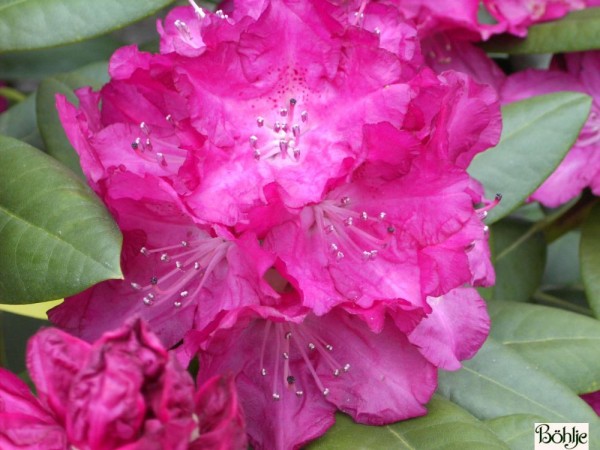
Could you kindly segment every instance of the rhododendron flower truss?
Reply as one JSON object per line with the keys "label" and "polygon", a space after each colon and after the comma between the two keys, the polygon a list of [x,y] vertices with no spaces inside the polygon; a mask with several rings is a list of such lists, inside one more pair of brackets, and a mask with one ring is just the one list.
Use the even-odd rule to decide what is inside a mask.
{"label": "rhododendron flower truss", "polygon": [[[489,322],[483,302],[474,291],[464,290],[448,297],[429,300],[440,308],[417,326],[406,321],[405,312],[380,304],[369,309],[357,308],[351,304],[339,306],[320,318],[289,302],[280,307],[250,307],[231,312],[222,318],[211,333],[191,332],[186,339],[185,348],[193,353],[200,348],[200,381],[217,373],[233,371],[247,420],[250,439],[255,448],[296,448],[322,434],[334,421],[333,413],[338,409],[348,413],[358,422],[379,425],[425,414],[424,406],[436,388],[437,368],[458,369],[459,360],[473,356],[487,336]],[[370,330],[370,321],[381,322],[381,330],[376,333]]]}
{"label": "rhododendron flower truss", "polygon": [[206,439],[219,430],[228,429],[229,433],[221,448],[245,448],[244,422],[237,407],[236,395],[230,381],[211,380],[198,392],[194,401],[194,387],[192,378],[163,347],[156,336],[148,332],[144,324],[136,320],[113,332],[106,334],[93,346],[56,329],[46,329],[37,333],[29,342],[27,357],[28,369],[40,399],[34,398],[23,381],[4,369],[0,369],[0,444],[3,449],[65,449],[69,448],[138,450],[147,449],[165,450],[215,448],[206,445]]}
{"label": "rhododendron flower truss", "polygon": [[[409,96],[408,86],[404,83],[412,73],[399,57],[379,47],[377,34],[355,26],[345,31],[309,2],[271,2],[258,19],[247,27],[239,40],[219,43],[215,48],[207,48],[199,57],[179,61],[177,70],[182,74],[180,83],[182,94],[188,98],[193,126],[208,137],[203,150],[212,158],[225,162],[213,171],[202,170],[204,179],[184,200],[192,212],[208,220],[232,225],[244,220],[244,208],[264,202],[264,187],[274,183],[285,206],[295,209],[321,200],[330,182],[344,177],[363,159],[362,132],[364,125],[383,121],[400,122]],[[254,192],[242,185],[249,178],[259,180]]]}

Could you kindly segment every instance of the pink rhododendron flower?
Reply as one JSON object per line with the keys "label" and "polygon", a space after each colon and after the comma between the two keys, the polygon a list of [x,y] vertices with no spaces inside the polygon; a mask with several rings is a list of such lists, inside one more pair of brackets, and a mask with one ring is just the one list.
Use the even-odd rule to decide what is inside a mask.
{"label": "pink rhododendron flower", "polygon": [[500,114],[495,90],[453,70],[436,73],[424,65],[415,29],[393,2],[281,1],[255,0],[225,5],[225,12],[211,13],[195,5],[173,10],[159,26],[162,54],[152,55],[128,46],[114,53],[110,65],[111,81],[99,92],[81,89],[77,108],[60,96],[56,103],[68,136],[79,155],[90,184],[110,209],[124,234],[123,271],[126,279],[103,282],[72,298],[50,312],[50,320],[86,340],[93,340],[131,316],[144,318],[166,346],[176,346],[180,361],[186,363],[199,352],[201,382],[231,371],[249,422],[249,434],[256,447],[295,448],[325,432],[338,408],[364,423],[384,424],[422,414],[436,386],[436,368],[456,369],[481,346],[489,326],[483,302],[470,287],[494,282],[483,218],[496,201],[484,200],[482,186],[465,171],[476,154],[496,144],[500,133]]}
{"label": "pink rhododendron flower", "polygon": [[[521,37],[525,37],[530,26],[537,23],[560,19],[571,11],[593,6],[596,0],[485,0],[481,2],[477,0],[453,0],[447,1],[425,0],[383,0],[381,2],[396,5],[407,18],[414,20],[419,31],[419,35],[423,40],[441,32],[451,36],[455,39],[471,41],[487,40],[494,35],[502,33],[509,33]],[[486,21],[481,20],[482,12],[491,19]]]}
{"label": "pink rhododendron flower", "polygon": [[[0,444],[3,449],[65,449],[73,447],[92,450],[109,449],[129,450],[207,448],[237,449],[245,447],[244,423],[237,405],[236,393],[231,382],[216,378],[209,380],[198,392],[194,401],[194,386],[190,376],[162,346],[156,336],[146,330],[141,321],[130,321],[128,325],[105,335],[93,345],[87,343],[56,329],[46,329],[39,332],[30,340],[27,355],[27,364],[30,376],[35,384],[38,398],[32,395],[24,382],[10,372],[0,368]],[[215,434],[220,436],[221,447],[209,445]]]}
{"label": "pink rhododendron flower", "polygon": [[592,96],[593,100],[591,113],[576,142],[565,158],[554,172],[530,198],[551,207],[558,206],[579,195],[584,188],[590,187],[596,196],[600,194],[600,76],[598,71],[600,67],[600,51],[564,55],[564,66],[561,71],[556,64],[550,70],[529,70],[517,73],[508,77],[501,90],[501,101],[507,103],[539,95],[562,91],[576,91],[586,93]]}
{"label": "pink rhododendron flower", "polygon": [[498,25],[493,26],[494,33],[507,32],[522,37],[526,36],[528,27],[536,23],[559,19],[571,11],[586,8],[586,0],[484,0],[483,2],[488,12],[498,21]]}
{"label": "pink rhododendron flower", "polygon": [[[392,311],[379,304],[371,308],[357,308],[354,304],[341,305],[323,316],[317,317],[299,305],[292,294],[287,294],[285,303],[277,307],[249,307],[226,314],[213,329],[207,333],[193,332],[186,339],[187,350],[194,353],[201,347],[199,381],[218,373],[232,372],[237,374],[236,381],[247,420],[250,439],[255,448],[298,448],[321,434],[334,423],[334,411],[338,409],[348,413],[358,422],[380,425],[424,414],[424,406],[436,388],[436,366],[454,370],[460,367],[459,360],[472,357],[488,335],[489,321],[484,303],[474,290],[461,289],[441,298],[429,298],[430,302],[440,308],[417,326],[408,322],[403,311]],[[372,331],[370,322],[382,322],[378,334]]]}

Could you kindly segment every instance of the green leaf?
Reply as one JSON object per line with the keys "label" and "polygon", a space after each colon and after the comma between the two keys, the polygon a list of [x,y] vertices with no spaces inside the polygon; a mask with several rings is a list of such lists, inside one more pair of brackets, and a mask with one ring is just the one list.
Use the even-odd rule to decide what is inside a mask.
{"label": "green leaf", "polygon": [[100,281],[113,278],[122,278],[120,267],[120,250],[122,237],[112,218],[91,190],[75,177],[65,168],[47,155],[24,143],[8,137],[0,136],[0,274],[0,303],[35,303],[75,294]]}
{"label": "green leaf", "polygon": [[507,219],[492,225],[491,230],[491,237],[490,241],[492,252],[492,259],[496,273],[496,285],[490,288],[485,298],[490,298],[514,301],[527,301],[536,290],[541,280],[544,269],[546,244],[541,232],[528,233],[531,228],[530,223],[512,219]]}
{"label": "green leaf", "polygon": [[0,0],[0,52],[46,48],[80,41],[106,33],[148,16],[171,3],[174,0],[104,0],[100,1],[78,0]]}
{"label": "green leaf", "polygon": [[75,70],[80,67],[99,61],[108,60],[112,53],[124,43],[111,36],[101,36],[101,37],[55,48],[12,53],[4,55],[0,59],[0,73],[5,80],[40,79],[46,77]]}
{"label": "green leaf", "polygon": [[503,128],[500,143],[495,147],[476,156],[468,170],[471,175],[483,183],[488,198],[493,198],[496,193],[503,193],[503,200],[490,212],[486,221],[490,224],[500,219],[521,205],[528,196],[534,192],[559,164],[576,139],[588,116],[591,104],[591,98],[581,93],[567,92],[560,92],[534,97],[507,105],[502,108]]}
{"label": "green leaf", "polygon": [[513,415],[504,416],[489,420],[484,422],[487,426],[495,432],[501,440],[507,444],[513,450],[523,450],[531,447],[532,441],[534,434],[534,423],[548,423],[548,420],[540,416],[525,414],[515,414]]}
{"label": "green leaf", "polygon": [[572,12],[561,20],[543,23],[529,27],[527,39],[506,35],[497,36],[491,39],[486,43],[482,45],[485,50],[490,52],[516,54],[575,52],[600,48],[600,8],[588,8],[584,10]]}
{"label": "green leaf", "polygon": [[596,316],[600,318],[600,204],[594,207],[587,218],[582,230],[582,234],[580,250],[581,271],[584,284],[590,306]]}
{"label": "green leaf", "polygon": [[579,251],[581,235],[580,230],[574,230],[565,234],[553,242],[548,247],[548,256],[543,279],[543,284],[548,287],[571,286],[581,286],[581,277],[579,255]]}
{"label": "green leaf", "polygon": [[36,106],[37,116],[37,122],[48,154],[60,161],[78,175],[83,178],[78,156],[71,145],[64,131],[55,106],[55,96],[58,92],[64,95],[74,104],[78,104],[78,100],[73,91],[77,88],[84,86],[91,86],[96,89],[108,81],[107,64],[103,62],[92,64],[76,71],[43,80],[38,89]]}
{"label": "green leaf", "polygon": [[509,448],[499,440],[490,429],[463,409],[449,401],[437,396],[428,404],[428,412],[426,416],[385,426],[370,426],[357,424],[348,416],[340,414],[336,415],[336,424],[324,436],[307,447],[308,450],[332,450],[341,449],[368,450],[372,449],[407,450],[425,449],[430,450],[442,449],[446,450],[457,449],[455,450],[505,449]]}
{"label": "green leaf", "polygon": [[492,321],[491,337],[516,351],[537,368],[550,374],[574,391],[581,394],[600,389],[600,321],[589,317],[555,308],[536,305],[518,304],[507,302],[493,301],[488,303],[488,308]]}
{"label": "green leaf", "polygon": [[[464,363],[460,371],[450,373],[442,371],[439,375],[439,392],[447,398],[463,407],[480,419],[490,419],[513,414],[531,414],[546,417],[549,421],[562,423],[581,422],[589,422],[591,439],[600,442],[600,419],[590,407],[565,385],[536,367],[513,350],[489,337],[484,345],[473,359]],[[519,306],[514,301],[511,305]]]}
{"label": "green leaf", "polygon": [[41,149],[45,148],[38,129],[35,112],[36,100],[36,93],[33,93],[25,100],[13,106],[0,115],[0,134],[16,138],[25,142],[37,148]]}

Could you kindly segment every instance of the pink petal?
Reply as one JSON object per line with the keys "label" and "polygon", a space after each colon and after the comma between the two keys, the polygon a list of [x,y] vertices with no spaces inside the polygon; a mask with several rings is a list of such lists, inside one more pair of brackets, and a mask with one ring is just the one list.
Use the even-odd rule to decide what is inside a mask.
{"label": "pink petal", "polygon": [[27,367],[30,375],[37,388],[37,392],[41,402],[46,405],[48,409],[54,412],[61,422],[65,422],[68,406],[70,389],[78,372],[88,359],[90,351],[90,345],[85,342],[62,331],[52,328],[48,328],[39,332],[29,340],[27,352]]}
{"label": "pink petal", "polygon": [[3,368],[0,368],[0,448],[7,449],[50,450],[66,450],[67,446],[66,433],[53,413],[45,408],[31,393],[28,387],[20,378]]}
{"label": "pink petal", "polygon": [[237,394],[233,378],[217,376],[206,381],[196,393],[195,399],[200,435],[197,439],[190,443],[190,449],[197,450],[213,449],[218,450],[241,449],[247,448],[247,439],[245,429],[245,424],[241,408],[238,402]]}
{"label": "pink petal", "polygon": [[410,342],[419,348],[420,352],[435,366],[448,370],[458,370],[461,366],[460,361],[473,357],[485,340],[489,332],[490,323],[485,304],[476,291],[471,288],[458,288],[441,297],[428,299],[432,309],[432,313],[422,320],[408,336]]}

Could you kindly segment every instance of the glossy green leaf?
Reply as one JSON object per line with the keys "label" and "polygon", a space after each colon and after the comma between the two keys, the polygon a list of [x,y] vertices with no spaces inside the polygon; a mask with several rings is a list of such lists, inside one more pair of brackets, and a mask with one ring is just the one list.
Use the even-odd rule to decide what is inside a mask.
{"label": "glossy green leaf", "polygon": [[533,433],[535,423],[548,423],[547,419],[540,416],[525,414],[516,414],[512,415],[504,416],[489,420],[484,422],[487,426],[495,432],[495,434],[513,450],[521,450],[531,448],[534,434]]}
{"label": "glossy green leaf", "polygon": [[101,36],[101,37],[77,43],[54,48],[20,52],[3,55],[0,59],[0,72],[3,80],[38,79],[75,70],[80,67],[99,61],[108,60],[114,51],[125,44],[111,36]]}
{"label": "glossy green leaf", "polygon": [[492,253],[492,259],[496,273],[496,284],[487,291],[486,299],[494,298],[513,301],[527,301],[538,287],[544,271],[546,247],[542,232],[530,233],[531,223],[511,219],[507,219],[492,225],[491,230],[491,237],[490,241]]}
{"label": "glossy green leaf", "polygon": [[560,20],[537,24],[528,28],[527,39],[506,35],[502,35],[491,39],[483,45],[485,50],[492,52],[516,54],[574,52],[600,48],[600,8],[586,8],[588,9],[573,12]]}
{"label": "glossy green leaf", "polygon": [[579,257],[579,251],[581,236],[580,230],[574,230],[565,234],[553,242],[548,247],[548,253],[547,262],[543,278],[543,285],[555,288],[565,286],[572,286],[581,285],[581,275]]}
{"label": "glossy green leaf", "polygon": [[[546,417],[549,421],[562,423],[579,422],[589,422],[591,439],[600,442],[600,420],[593,410],[571,390],[555,378],[539,369],[516,352],[492,338],[488,339],[477,355],[471,360],[463,363],[463,368],[456,372],[441,372],[439,378],[439,392],[447,398],[463,407],[480,419],[490,419],[513,414],[531,414]],[[517,306],[521,304],[512,302],[511,305]]]}
{"label": "glossy green leaf", "polygon": [[488,224],[495,222],[520,206],[529,195],[534,192],[559,164],[576,139],[588,116],[591,104],[590,97],[580,93],[568,92],[560,92],[534,97],[507,105],[502,108],[503,128],[500,143],[494,148],[477,155],[468,169],[469,173],[483,183],[488,198],[493,198],[496,193],[503,193],[503,200],[490,213],[487,220]]}
{"label": "glossy green leaf", "polygon": [[596,316],[600,318],[600,205],[596,205],[587,218],[582,230],[581,244],[580,247],[581,268],[582,276],[589,303]]}
{"label": "glossy green leaf", "polygon": [[436,395],[428,406],[428,412],[426,416],[385,426],[369,426],[357,424],[348,416],[340,414],[336,415],[336,424],[323,437],[306,448],[310,450],[340,450],[344,449],[365,450],[413,450],[417,449],[438,450],[454,450],[508,449],[486,425],[458,406]]}
{"label": "glossy green leaf", "polygon": [[75,173],[83,177],[78,156],[72,147],[64,131],[55,106],[55,96],[58,92],[64,95],[74,104],[78,104],[78,100],[73,91],[77,88],[84,86],[91,86],[96,89],[108,81],[107,63],[96,63],[73,72],[46,79],[39,85],[36,106],[38,125],[48,153],[71,169]]}
{"label": "glossy green leaf", "polygon": [[46,48],[80,41],[103,34],[141,19],[172,3],[172,0],[104,0],[100,1],[78,0],[0,0],[0,52]]}
{"label": "glossy green leaf", "polygon": [[112,218],[91,190],[56,161],[38,150],[20,141],[2,136],[0,140],[0,274],[0,303],[33,303],[60,298],[80,292],[91,285],[106,279],[121,278],[120,259],[121,235]]}
{"label": "glossy green leaf", "polygon": [[516,304],[508,302],[493,301],[488,303],[488,308],[492,321],[491,337],[517,352],[536,367],[552,375],[577,393],[583,393],[600,390],[600,321],[589,317],[555,308],[525,304]]}
{"label": "glossy green leaf", "polygon": [[10,136],[28,143],[39,149],[43,149],[43,142],[40,135],[37,124],[35,111],[36,103],[36,93],[33,93],[25,100],[13,106],[6,111],[0,114],[0,135]]}

